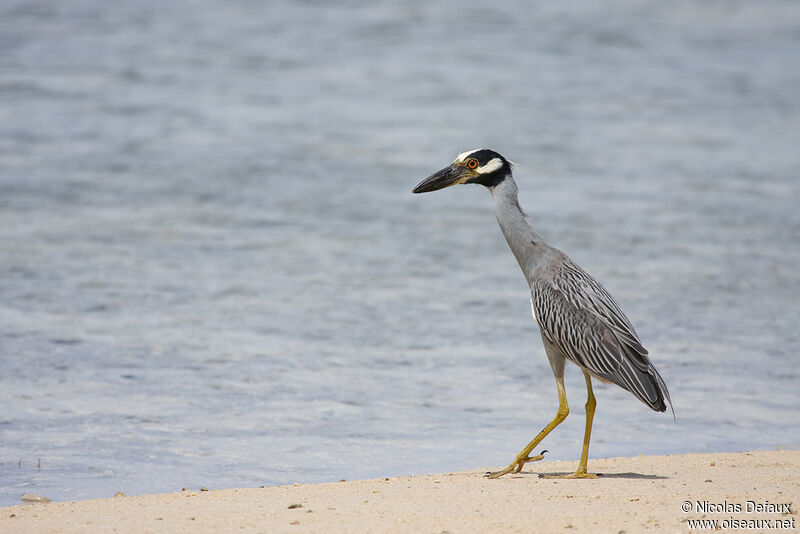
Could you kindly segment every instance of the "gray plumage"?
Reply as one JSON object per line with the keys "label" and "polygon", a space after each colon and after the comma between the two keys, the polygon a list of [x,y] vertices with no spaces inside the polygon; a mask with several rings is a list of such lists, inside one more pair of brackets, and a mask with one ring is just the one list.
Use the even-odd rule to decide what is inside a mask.
{"label": "gray plumage", "polygon": [[648,355],[632,325],[618,303],[604,287],[562,252],[546,243],[531,227],[517,200],[517,187],[510,173],[498,184],[489,188],[492,193],[498,223],[530,287],[532,310],[541,332],[552,368],[556,376],[563,376],[565,357],[598,379],[614,383],[627,390],[656,411],[664,411],[670,399],[665,383],[649,359]]}
{"label": "gray plumage", "polygon": [[568,416],[569,410],[564,384],[565,363],[568,359],[582,369],[587,387],[586,422],[581,458],[577,470],[568,478],[589,478],[596,476],[587,472],[588,451],[596,402],[592,389],[591,377],[616,384],[630,392],[653,410],[665,412],[667,403],[672,405],[666,385],[652,363],[635,330],[618,303],[605,288],[562,252],[546,243],[532,228],[519,205],[517,187],[512,176],[511,163],[489,148],[462,152],[451,165],[428,177],[415,187],[414,193],[428,192],[459,184],[474,183],[484,185],[492,194],[496,216],[503,234],[529,285],[532,313],[539,326],[545,350],[556,380],[559,404],[555,417],[515,458],[506,469],[488,474],[489,478],[497,478],[512,472],[519,473],[526,463],[543,459],[543,453],[531,456],[532,449]]}

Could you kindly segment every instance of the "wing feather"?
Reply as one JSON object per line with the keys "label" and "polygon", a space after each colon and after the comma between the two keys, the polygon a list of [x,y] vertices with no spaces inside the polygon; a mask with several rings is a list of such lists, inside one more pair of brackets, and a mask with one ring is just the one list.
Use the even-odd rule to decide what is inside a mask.
{"label": "wing feather", "polygon": [[535,317],[545,338],[557,348],[569,359],[595,376],[612,382],[629,391],[653,409],[663,412],[666,408],[665,399],[669,403],[669,394],[663,381],[647,356],[647,352],[630,322],[617,302],[603,286],[570,260],[566,259],[557,269],[545,277],[533,277],[531,281],[532,305]]}

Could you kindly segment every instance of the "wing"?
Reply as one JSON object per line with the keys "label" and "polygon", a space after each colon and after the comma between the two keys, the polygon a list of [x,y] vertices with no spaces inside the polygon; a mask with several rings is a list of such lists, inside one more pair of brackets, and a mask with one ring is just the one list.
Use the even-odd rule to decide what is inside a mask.
{"label": "wing", "polygon": [[669,403],[669,395],[665,384],[647,356],[648,352],[642,345],[636,332],[616,301],[604,287],[566,257],[553,271],[531,280],[532,308],[543,335],[569,359],[595,376],[612,382],[629,391],[654,410],[662,411],[666,409],[665,398]]}

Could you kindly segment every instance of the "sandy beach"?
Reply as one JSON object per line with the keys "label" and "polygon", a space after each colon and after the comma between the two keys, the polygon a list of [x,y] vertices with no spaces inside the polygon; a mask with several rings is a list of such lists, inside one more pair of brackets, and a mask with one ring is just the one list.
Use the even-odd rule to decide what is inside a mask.
{"label": "sandy beach", "polygon": [[[188,489],[179,493],[133,496],[70,502],[29,503],[0,509],[0,533],[68,533],[115,532],[119,533],[248,532],[421,532],[436,533],[498,532],[681,532],[711,530],[796,530],[800,488],[800,451],[756,451],[737,453],[718,453],[598,459],[590,460],[590,470],[603,476],[587,480],[549,479],[538,475],[572,472],[575,462],[558,461],[530,464],[523,473],[492,481],[483,476],[487,469],[443,474],[247,489],[212,490]],[[692,524],[693,520],[715,520],[719,523]]]}

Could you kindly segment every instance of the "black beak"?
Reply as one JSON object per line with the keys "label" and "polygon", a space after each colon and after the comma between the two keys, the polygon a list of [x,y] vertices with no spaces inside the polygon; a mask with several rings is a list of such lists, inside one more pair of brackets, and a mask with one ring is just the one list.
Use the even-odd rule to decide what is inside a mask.
{"label": "black beak", "polygon": [[463,170],[455,165],[451,165],[433,174],[421,182],[413,189],[413,193],[421,193],[434,191],[448,187],[459,183],[463,183],[464,175]]}

